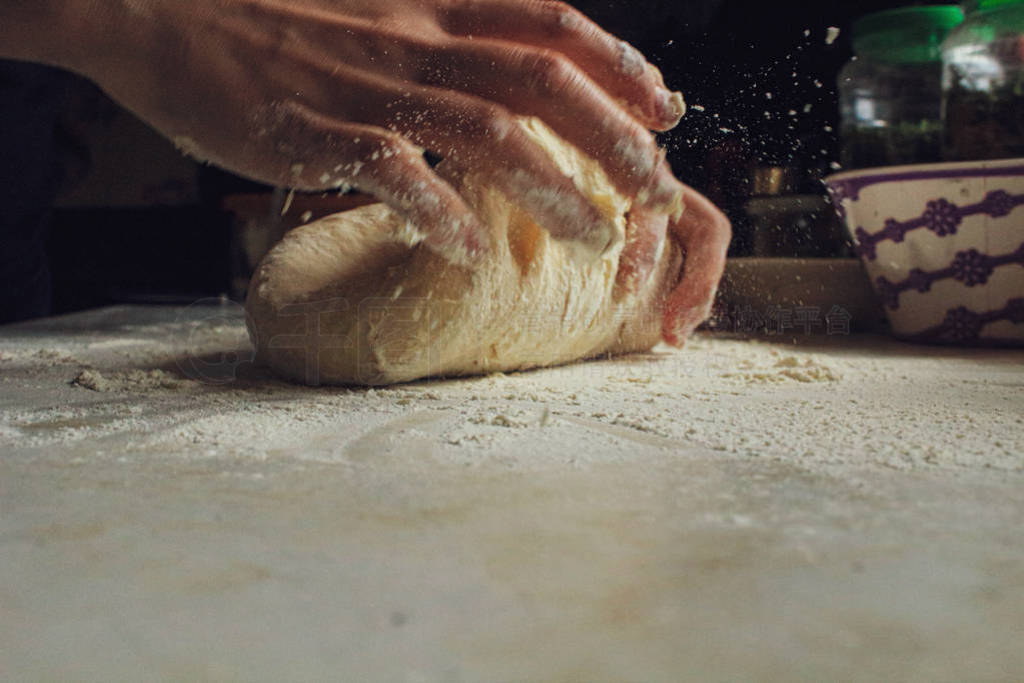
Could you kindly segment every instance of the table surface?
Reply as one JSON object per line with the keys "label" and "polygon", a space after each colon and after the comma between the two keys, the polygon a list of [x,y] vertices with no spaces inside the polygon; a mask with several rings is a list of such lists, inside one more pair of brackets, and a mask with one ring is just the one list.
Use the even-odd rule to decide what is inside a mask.
{"label": "table surface", "polygon": [[682,680],[1020,680],[1024,657],[1024,351],[915,347],[876,336],[799,336],[762,341],[702,335],[682,350],[666,350],[539,371],[373,389],[295,387],[254,366],[237,305],[217,303],[184,308],[118,307],[0,328],[0,679],[9,680],[677,681]]}

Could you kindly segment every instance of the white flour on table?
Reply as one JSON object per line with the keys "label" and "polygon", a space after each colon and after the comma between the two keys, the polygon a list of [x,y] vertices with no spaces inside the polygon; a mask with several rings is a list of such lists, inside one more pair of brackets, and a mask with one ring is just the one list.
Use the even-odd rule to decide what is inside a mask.
{"label": "white flour on table", "polygon": [[[854,338],[827,346],[777,344],[700,335],[681,351],[669,349],[530,372],[452,380],[436,380],[376,389],[308,388],[283,382],[248,363],[242,325],[191,326],[157,325],[132,329],[131,338],[77,339],[0,339],[0,374],[8,395],[26,395],[28,400],[6,401],[0,414],[0,445],[34,448],[73,447],[79,454],[133,457],[139,453],[158,452],[188,458],[291,458],[362,466],[376,458],[421,451],[426,459],[474,465],[494,460],[515,469],[615,459],[628,461],[636,448],[658,448],[668,454],[694,448],[719,452],[728,457],[780,459],[813,469],[852,465],[903,469],[979,467],[1013,470],[1024,468],[1024,431],[1019,409],[1020,376],[1008,361],[1005,368],[1017,388],[1004,387],[1005,405],[999,406],[991,372],[1005,366],[998,362],[984,373],[977,364],[915,354],[889,340]],[[224,376],[198,377],[212,366]]]}

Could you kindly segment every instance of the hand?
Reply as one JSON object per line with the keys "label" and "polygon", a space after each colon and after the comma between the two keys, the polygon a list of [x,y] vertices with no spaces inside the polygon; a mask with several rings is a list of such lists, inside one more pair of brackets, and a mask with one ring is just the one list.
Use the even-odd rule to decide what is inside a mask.
{"label": "hand", "polygon": [[623,292],[637,292],[653,271],[668,231],[684,251],[683,273],[679,281],[665,299],[662,317],[662,339],[671,345],[680,346],[708,316],[724,269],[726,253],[731,237],[731,227],[728,218],[706,198],[691,188],[684,187],[684,209],[681,215],[672,217],[642,209],[630,212],[625,246],[620,259],[616,285]]}
{"label": "hand", "polygon": [[[421,229],[427,245],[451,256],[472,254],[485,247],[477,219],[454,188],[425,163],[420,147],[445,157],[448,173],[470,172],[487,178],[525,208],[557,237],[581,240],[600,250],[611,240],[612,227],[514,123],[513,115],[538,116],[560,135],[599,162],[618,189],[652,212],[675,210],[684,187],[673,177],[648,129],[665,130],[676,124],[683,112],[682,98],[666,89],[658,71],[636,52],[563,3],[541,0],[210,0],[200,3],[177,0],[138,0],[91,4],[94,12],[110,14],[98,24],[115,46],[89,58],[84,70],[113,96],[195,156],[261,181],[310,191],[352,186],[379,197]],[[107,8],[124,4],[121,16]]]}
{"label": "hand", "polygon": [[711,201],[691,188],[686,187],[684,193],[685,210],[679,220],[671,221],[669,228],[683,249],[684,255],[683,273],[681,279],[666,299],[663,317],[662,333],[664,341],[673,346],[681,346],[692,333],[710,314],[717,288],[724,270],[727,250],[732,236],[730,221]]}

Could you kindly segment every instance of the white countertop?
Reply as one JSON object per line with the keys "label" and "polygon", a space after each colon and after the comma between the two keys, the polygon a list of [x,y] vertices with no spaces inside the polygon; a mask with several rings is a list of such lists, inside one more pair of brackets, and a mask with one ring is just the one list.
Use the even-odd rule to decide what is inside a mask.
{"label": "white countertop", "polygon": [[1020,680],[1024,656],[1024,351],[921,348],[874,336],[805,337],[769,343],[703,335],[685,348],[526,373],[376,389],[304,388],[275,380],[251,365],[239,310],[230,305],[183,308],[118,307],[0,329],[0,680],[676,681],[681,680]]}

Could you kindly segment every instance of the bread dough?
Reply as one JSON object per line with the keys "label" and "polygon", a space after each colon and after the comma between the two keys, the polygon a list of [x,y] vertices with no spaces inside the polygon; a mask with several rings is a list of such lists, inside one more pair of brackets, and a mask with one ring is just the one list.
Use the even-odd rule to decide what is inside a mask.
{"label": "bread dough", "polygon": [[310,384],[390,384],[431,376],[453,376],[548,366],[602,355],[649,349],[660,340],[662,299],[679,277],[682,258],[674,239],[666,240],[654,274],[639,293],[625,295],[615,286],[630,202],[615,191],[599,166],[534,119],[522,119],[524,129],[618,227],[613,245],[598,259],[571,242],[554,239],[499,191],[464,178],[459,189],[490,229],[491,246],[483,264],[472,269],[453,264],[419,244],[415,230],[382,203],[330,216],[291,231],[263,260],[253,276],[246,305],[250,332],[259,359],[287,378]]}

